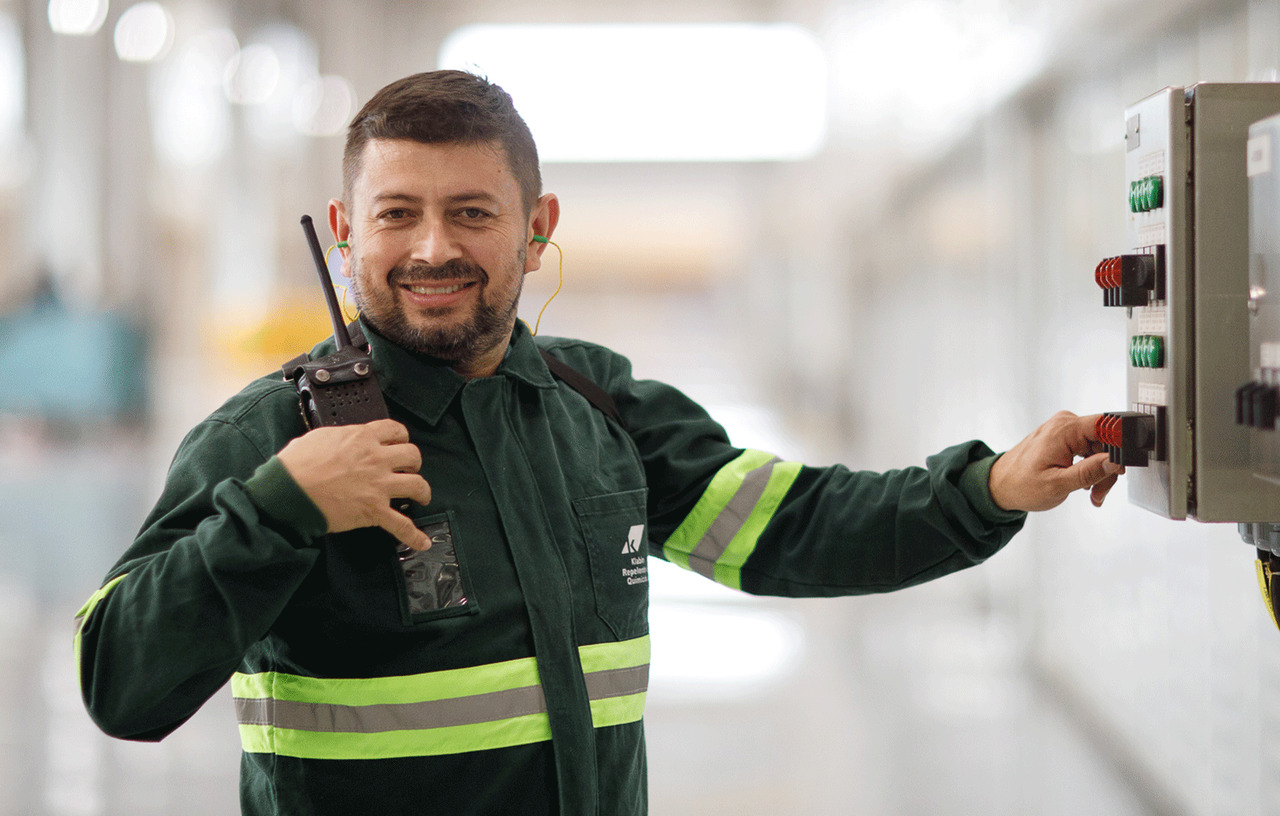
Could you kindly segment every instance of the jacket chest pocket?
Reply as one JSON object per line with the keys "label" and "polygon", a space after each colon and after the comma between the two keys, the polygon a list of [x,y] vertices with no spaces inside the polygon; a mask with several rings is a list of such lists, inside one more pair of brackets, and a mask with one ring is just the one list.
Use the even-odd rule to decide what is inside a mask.
{"label": "jacket chest pocket", "polygon": [[648,632],[648,544],[646,508],[647,488],[583,498],[573,501],[573,508],[580,526],[589,562],[597,614],[619,640],[642,636]]}

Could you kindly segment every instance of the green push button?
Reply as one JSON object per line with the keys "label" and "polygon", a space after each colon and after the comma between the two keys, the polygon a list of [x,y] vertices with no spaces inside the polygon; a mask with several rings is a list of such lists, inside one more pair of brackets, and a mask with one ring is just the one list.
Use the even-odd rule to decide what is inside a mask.
{"label": "green push button", "polygon": [[1148,211],[1156,209],[1162,206],[1163,202],[1163,185],[1161,176],[1152,176],[1147,179],[1148,185],[1146,203],[1146,208]]}
{"label": "green push button", "polygon": [[1161,176],[1149,176],[1131,183],[1129,189],[1129,205],[1130,211],[1135,213],[1152,211],[1163,206],[1163,180]]}
{"label": "green push button", "polygon": [[1163,338],[1158,336],[1140,335],[1131,338],[1129,354],[1131,365],[1144,368],[1159,368],[1164,366],[1164,347]]}

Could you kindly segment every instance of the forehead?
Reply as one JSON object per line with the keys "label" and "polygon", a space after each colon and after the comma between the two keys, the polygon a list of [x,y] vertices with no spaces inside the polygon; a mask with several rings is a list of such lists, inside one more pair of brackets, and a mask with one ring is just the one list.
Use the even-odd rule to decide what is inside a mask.
{"label": "forehead", "polygon": [[426,199],[455,196],[461,191],[483,193],[500,200],[520,201],[519,187],[501,146],[496,142],[458,143],[425,143],[404,139],[371,139],[365,144],[361,158],[360,171],[354,181],[352,192],[356,201],[368,201],[385,196],[407,196]]}

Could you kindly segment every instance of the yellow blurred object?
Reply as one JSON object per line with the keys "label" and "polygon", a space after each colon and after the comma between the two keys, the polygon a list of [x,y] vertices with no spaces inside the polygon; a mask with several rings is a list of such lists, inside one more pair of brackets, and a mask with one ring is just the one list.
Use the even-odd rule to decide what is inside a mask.
{"label": "yellow blurred object", "polygon": [[302,296],[284,298],[264,315],[261,311],[223,312],[213,320],[208,336],[212,339],[215,351],[234,365],[252,366],[256,372],[265,364],[276,365],[309,350],[317,343],[330,336],[333,330],[329,315],[322,301],[317,298],[306,297],[305,292]]}
{"label": "yellow blurred object", "polygon": [[1277,615],[1276,600],[1273,582],[1277,572],[1276,568],[1280,560],[1273,555],[1260,551],[1256,566],[1261,592],[1268,611],[1274,624],[1280,629],[1280,619]]}

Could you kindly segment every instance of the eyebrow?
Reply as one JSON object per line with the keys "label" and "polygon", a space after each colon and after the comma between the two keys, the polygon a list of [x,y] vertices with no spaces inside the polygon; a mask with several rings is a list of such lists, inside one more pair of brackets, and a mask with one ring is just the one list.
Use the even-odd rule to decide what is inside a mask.
{"label": "eyebrow", "polygon": [[[493,203],[499,200],[494,194],[478,190],[455,193],[445,197],[446,203],[457,204],[468,202],[477,202]],[[390,192],[375,195],[373,199],[374,203],[401,202],[417,204],[422,203],[422,198],[411,194]]]}

